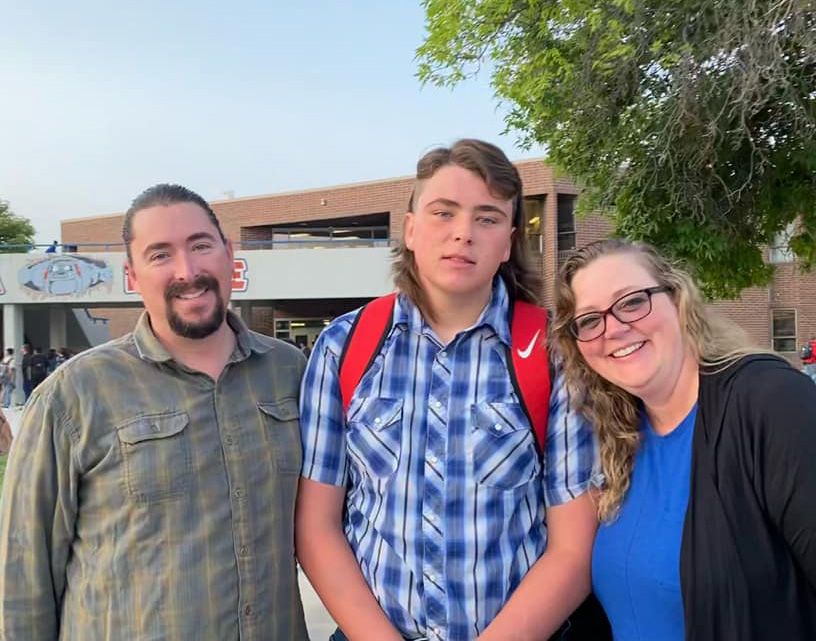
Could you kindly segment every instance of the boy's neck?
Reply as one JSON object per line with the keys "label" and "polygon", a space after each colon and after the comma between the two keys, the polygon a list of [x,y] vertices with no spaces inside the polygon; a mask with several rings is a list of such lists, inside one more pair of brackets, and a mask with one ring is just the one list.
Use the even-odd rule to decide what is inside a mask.
{"label": "boy's neck", "polygon": [[434,316],[433,320],[426,318],[426,322],[430,325],[437,337],[446,345],[460,332],[474,325],[490,301],[492,294],[492,285],[484,291],[477,294],[470,293],[462,296],[438,295],[427,295]]}

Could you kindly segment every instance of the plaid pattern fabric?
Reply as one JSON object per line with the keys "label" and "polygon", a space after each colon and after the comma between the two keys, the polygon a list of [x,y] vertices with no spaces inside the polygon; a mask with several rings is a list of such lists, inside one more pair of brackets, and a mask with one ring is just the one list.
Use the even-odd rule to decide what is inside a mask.
{"label": "plaid pattern fabric", "polygon": [[559,370],[553,382],[545,457],[538,457],[533,432],[513,390],[506,363],[509,338],[507,291],[499,278],[492,299],[477,323],[443,347],[411,301],[401,295],[395,307],[393,326],[373,364],[358,385],[345,419],[339,391],[337,364],[356,311],[336,319],[319,337],[307,368],[301,392],[301,423],[304,457],[303,477],[337,486],[348,485],[344,530],[367,582],[390,619],[405,636],[456,641],[475,638],[495,616],[546,547],[545,506],[566,502],[588,490],[597,461],[597,448],[589,424],[569,408],[569,399]]}
{"label": "plaid pattern fabric", "polygon": [[305,360],[296,348],[249,331],[232,313],[228,319],[237,336],[237,346],[218,381],[175,362],[156,339],[144,314],[134,333],[76,356],[37,388],[25,410],[21,430],[10,457],[0,507],[0,639],[18,641],[138,641],[258,641],[267,639],[302,641],[307,637],[296,579],[293,536],[294,503],[301,458],[296,398]]}

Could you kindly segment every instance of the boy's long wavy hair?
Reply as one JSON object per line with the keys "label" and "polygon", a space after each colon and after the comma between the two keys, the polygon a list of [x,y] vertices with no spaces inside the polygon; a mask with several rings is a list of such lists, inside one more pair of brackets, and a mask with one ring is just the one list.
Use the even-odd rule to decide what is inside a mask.
{"label": "boy's long wavy hair", "polygon": [[[449,148],[436,148],[425,154],[417,163],[416,179],[407,210],[413,213],[425,182],[444,166],[459,166],[476,174],[484,180],[492,195],[513,201],[512,223],[515,228],[511,243],[511,252],[508,261],[502,263],[498,271],[505,283],[511,300],[521,300],[538,304],[542,287],[540,275],[531,267],[525,235],[526,222],[523,204],[522,182],[517,169],[499,148],[489,143],[473,139],[462,139]],[[420,310],[426,318],[434,318],[421,284],[413,252],[401,240],[399,245],[392,250],[392,272],[396,288],[407,295]]]}
{"label": "boy's long wavy hair", "polygon": [[563,356],[565,377],[576,407],[593,425],[600,441],[600,456],[606,484],[598,499],[598,516],[604,520],[614,519],[629,487],[635,453],[639,444],[640,404],[639,399],[603,378],[588,366],[579,351],[576,340],[568,328],[575,311],[575,299],[571,286],[574,275],[599,257],[616,254],[630,254],[642,264],[660,285],[667,287],[678,313],[681,328],[687,345],[691,346],[701,367],[708,371],[721,371],[748,354],[769,352],[752,346],[748,337],[740,327],[707,309],[700,291],[688,273],[662,256],[652,246],[618,239],[607,239],[590,244],[574,253],[561,267],[556,289],[556,315],[552,330],[557,347]]}

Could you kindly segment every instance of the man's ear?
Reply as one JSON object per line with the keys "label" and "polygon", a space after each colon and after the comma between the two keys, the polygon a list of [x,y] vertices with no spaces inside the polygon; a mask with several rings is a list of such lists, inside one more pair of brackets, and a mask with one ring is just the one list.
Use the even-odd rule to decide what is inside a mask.
{"label": "man's ear", "polygon": [[141,292],[136,275],[135,270],[130,260],[127,260],[125,264],[125,270],[127,282],[133,290],[141,294]]}

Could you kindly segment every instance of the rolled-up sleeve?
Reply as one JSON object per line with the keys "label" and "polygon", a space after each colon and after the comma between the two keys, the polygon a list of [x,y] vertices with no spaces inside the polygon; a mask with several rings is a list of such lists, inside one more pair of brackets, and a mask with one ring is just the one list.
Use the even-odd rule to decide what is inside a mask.
{"label": "rolled-up sleeve", "polygon": [[602,483],[602,476],[600,472],[599,449],[597,439],[590,423],[572,407],[569,390],[566,385],[561,365],[556,362],[551,388],[548,425],[544,461],[544,488],[546,505],[551,506],[563,504],[585,493],[591,486],[600,487]]}
{"label": "rolled-up sleeve", "polygon": [[61,414],[52,395],[34,393],[24,411],[20,430],[9,457],[0,504],[0,639],[7,641],[50,641],[58,638],[60,609],[66,582],[66,567],[73,538],[77,509],[79,472],[72,455],[72,431],[58,419]]}

